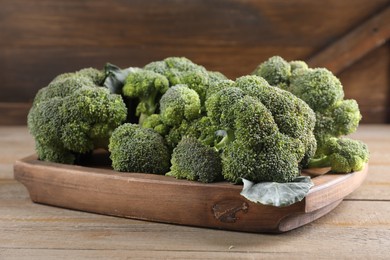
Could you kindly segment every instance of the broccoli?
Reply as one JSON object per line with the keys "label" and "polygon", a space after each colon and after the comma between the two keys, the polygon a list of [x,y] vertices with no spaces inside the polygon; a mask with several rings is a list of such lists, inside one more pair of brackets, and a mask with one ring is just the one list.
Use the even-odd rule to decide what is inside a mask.
{"label": "broccoli", "polygon": [[[272,57],[258,67],[268,67],[267,74],[259,70],[254,73],[261,76],[263,75],[268,77],[269,82],[273,82],[278,81],[277,86],[287,90],[308,104],[315,113],[316,122],[314,129],[314,138],[316,139],[317,149],[313,146],[309,149],[312,154],[315,150],[314,158],[319,158],[327,155],[326,142],[331,138],[337,138],[355,132],[361,119],[359,108],[355,100],[345,100],[343,88],[341,82],[328,70],[323,68],[310,69],[304,61],[290,61],[290,76],[285,78],[280,83],[280,77],[278,77],[278,73],[287,69],[286,61],[281,61],[279,57]],[[304,161],[308,162],[311,158],[307,157]],[[312,135],[309,139],[313,139]]]}
{"label": "broccoli", "polygon": [[307,162],[313,157],[316,149],[316,141],[313,134],[313,130],[315,126],[316,119],[313,110],[304,102],[289,92],[281,89],[270,86],[264,78],[256,76],[244,76],[237,79],[235,83],[235,86],[241,89],[246,94],[256,98],[267,107],[272,114],[274,120],[278,127],[280,132],[295,139],[300,139],[305,147],[305,158],[301,163],[302,167],[306,166]]}
{"label": "broccoli", "polygon": [[69,77],[72,78],[77,75],[78,76],[85,77],[91,80],[94,84],[98,86],[102,86],[105,79],[105,73],[102,71],[95,68],[85,68],[78,71],[69,73],[64,73],[57,76],[52,80],[52,82],[62,80]]}
{"label": "broccoli", "polygon": [[184,136],[191,137],[198,139],[202,144],[213,146],[217,141],[221,139],[216,133],[219,130],[216,124],[207,116],[203,116],[198,118],[191,121],[183,120],[179,125],[172,127],[169,131],[165,136],[167,142],[169,147],[173,150],[180,141]]}
{"label": "broccoli", "polygon": [[180,124],[184,119],[189,120],[195,119],[200,116],[200,112],[201,106],[199,96],[195,91],[187,87],[187,85],[180,84],[169,88],[167,92],[161,97],[160,104],[160,109],[161,121],[165,124],[169,126],[175,126]]}
{"label": "broccoli", "polygon": [[179,84],[185,84],[191,89],[195,90],[198,94],[201,102],[202,112],[204,109],[204,104],[206,99],[207,91],[210,85],[221,80],[226,80],[226,77],[222,74],[218,72],[214,72],[208,71],[202,66],[198,65],[194,63],[190,60],[186,58],[182,57],[169,57],[164,60],[160,61],[152,62],[148,64],[144,67],[145,70],[149,70],[163,75],[169,80],[170,86],[173,86]]}
{"label": "broccoli", "polygon": [[291,66],[289,63],[279,56],[273,56],[266,61],[259,65],[252,74],[254,74],[263,77],[270,85],[277,86],[283,89],[288,86],[289,79],[291,75]]}
{"label": "broccoli", "polygon": [[291,181],[299,175],[300,169],[299,163],[303,159],[305,151],[303,143],[297,138],[290,137],[280,132],[278,127],[271,112],[258,98],[247,95],[240,88],[234,87],[229,87],[219,91],[210,97],[206,103],[207,114],[213,122],[219,129],[218,134],[223,136],[222,140],[215,144],[213,147],[221,153],[222,165],[222,173],[225,179],[236,183],[240,181],[240,177],[256,182],[267,181],[286,182]]}
{"label": "broccoli", "polygon": [[136,115],[139,116],[139,123],[142,124],[145,119],[149,116],[155,113],[157,109],[159,100],[162,95],[167,91],[169,87],[169,83],[166,77],[160,74],[150,71],[141,69],[137,69],[129,73],[127,77],[124,85],[122,89],[124,97],[137,98],[139,102],[136,109]]}
{"label": "broccoli", "polygon": [[324,152],[325,156],[318,158],[312,159],[309,164],[309,167],[331,167],[332,172],[343,173],[347,173],[361,170],[364,166],[364,164],[368,161],[369,155],[368,149],[366,145],[360,141],[347,138],[338,138],[332,137],[327,140],[325,145]]}
{"label": "broccoli", "polygon": [[335,105],[337,102],[342,100],[344,96],[343,88],[339,80],[328,70],[324,68],[317,68],[315,69],[300,70],[295,74],[293,73],[290,79],[290,85],[288,90],[306,102],[313,110],[317,112],[324,111]]}
{"label": "broccoli", "polygon": [[78,154],[84,154],[90,152],[96,148],[107,148],[110,135],[114,129],[122,123],[126,118],[127,111],[122,99],[119,95],[110,94],[108,90],[104,88],[96,86],[91,78],[82,75],[78,72],[55,78],[47,87],[41,89],[37,94],[28,115],[28,127],[30,132],[35,138],[37,154],[41,160],[63,163],[74,164]]}
{"label": "broccoli", "polygon": [[213,81],[209,86],[206,93],[206,100],[214,94],[223,89],[229,87],[233,86],[235,82],[232,80],[226,79],[222,79],[224,80]]}
{"label": "broccoli", "polygon": [[153,114],[144,120],[141,126],[144,128],[148,128],[152,129],[161,135],[164,136],[167,134],[168,134],[169,128],[162,122],[160,114]]}
{"label": "broccoli", "polygon": [[291,61],[289,62],[291,69],[291,73],[297,73],[297,71],[301,69],[305,70],[308,69],[308,65],[303,61],[299,60],[293,60],[295,61]]}
{"label": "broccoli", "polygon": [[219,178],[220,178],[222,169],[221,163],[221,159],[218,152],[211,147],[203,144],[197,139],[192,137],[183,137],[173,151],[171,162],[172,165],[169,172],[165,175],[175,177],[179,179],[185,179],[195,181],[206,182],[204,183],[212,182]]}
{"label": "broccoli", "polygon": [[112,161],[112,166],[114,170],[126,172],[134,172],[158,174],[164,174],[169,171],[170,161],[170,153],[163,138],[156,132],[151,129],[142,128],[137,124],[126,123],[116,128],[112,134],[109,145],[109,150],[111,153],[110,157]]}

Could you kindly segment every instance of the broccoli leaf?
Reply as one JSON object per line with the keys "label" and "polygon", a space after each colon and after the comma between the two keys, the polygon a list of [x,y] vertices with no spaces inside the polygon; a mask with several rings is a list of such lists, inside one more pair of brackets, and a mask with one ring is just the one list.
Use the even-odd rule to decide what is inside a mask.
{"label": "broccoli leaf", "polygon": [[136,68],[130,67],[126,69],[121,69],[117,66],[109,63],[107,63],[104,69],[106,77],[104,81],[104,82],[103,86],[109,89],[110,93],[115,94],[122,94],[122,89],[124,85],[126,79],[128,75],[132,72],[136,70]]}
{"label": "broccoli leaf", "polygon": [[243,189],[240,194],[250,201],[257,203],[279,207],[283,207],[288,206],[302,200],[308,193],[310,189],[314,185],[309,176],[300,176],[295,179],[291,182],[286,183],[268,182],[263,182],[255,184],[248,180],[242,179],[244,184]]}

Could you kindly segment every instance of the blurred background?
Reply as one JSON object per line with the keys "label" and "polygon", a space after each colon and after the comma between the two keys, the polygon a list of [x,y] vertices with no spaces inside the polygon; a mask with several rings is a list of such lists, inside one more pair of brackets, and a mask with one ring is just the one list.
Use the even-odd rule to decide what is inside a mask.
{"label": "blurred background", "polygon": [[274,55],[279,55],[288,60],[302,59],[314,67],[326,67],[338,76],[343,84],[346,96],[357,100],[363,115],[362,123],[390,123],[390,0],[323,0],[319,1],[305,0],[186,0],[115,0],[111,1],[95,0],[0,0],[0,125],[26,125],[26,116],[37,90],[45,86],[58,74],[77,70],[86,67],[102,68],[107,61],[122,67],[141,66],[155,60],[160,60],[170,56],[184,56],[209,69],[220,71],[232,79],[252,72],[258,64]]}

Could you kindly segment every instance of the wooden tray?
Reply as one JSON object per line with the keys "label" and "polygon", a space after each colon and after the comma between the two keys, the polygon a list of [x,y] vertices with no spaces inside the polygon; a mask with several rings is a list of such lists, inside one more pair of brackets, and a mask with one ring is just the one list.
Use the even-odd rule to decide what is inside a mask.
{"label": "wooden tray", "polygon": [[367,173],[368,165],[361,171],[348,174],[329,174],[313,177],[314,186],[304,200],[287,207],[280,208],[252,203],[240,195],[242,186],[223,182],[208,184],[176,179],[164,176],[134,173],[118,173],[106,167],[107,158],[96,158],[95,162],[85,166],[68,165],[39,161],[35,155],[16,161],[14,168],[15,179],[25,185],[33,202],[113,216],[176,224],[249,232],[283,232],[291,230],[306,224],[326,214],[336,207],[342,200],[346,196],[360,186]]}

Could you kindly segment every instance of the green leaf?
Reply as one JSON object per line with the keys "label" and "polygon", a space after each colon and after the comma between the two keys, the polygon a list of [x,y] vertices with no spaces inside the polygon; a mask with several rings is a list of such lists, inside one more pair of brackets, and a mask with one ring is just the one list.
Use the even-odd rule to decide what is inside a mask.
{"label": "green leaf", "polygon": [[105,66],[105,73],[106,77],[103,86],[109,89],[110,93],[117,94],[122,94],[122,89],[124,85],[125,81],[127,77],[130,73],[135,71],[137,68],[130,67],[126,69],[120,69],[118,66],[108,63]]}
{"label": "green leaf", "polygon": [[255,184],[249,180],[243,179],[243,189],[240,194],[250,201],[258,203],[265,205],[270,205],[278,207],[283,207],[288,206],[302,200],[308,193],[310,189],[314,185],[309,176],[300,176],[295,179],[291,182],[286,183],[268,182],[264,182]]}

